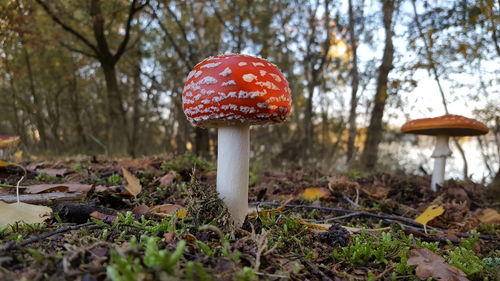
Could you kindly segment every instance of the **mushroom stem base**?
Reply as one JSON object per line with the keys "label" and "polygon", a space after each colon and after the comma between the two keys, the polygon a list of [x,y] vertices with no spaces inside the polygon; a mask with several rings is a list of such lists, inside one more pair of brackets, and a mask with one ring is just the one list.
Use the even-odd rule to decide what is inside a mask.
{"label": "mushroom stem base", "polygon": [[248,191],[249,169],[249,126],[244,126],[224,127],[218,128],[218,149],[217,172],[217,190],[219,195],[227,206],[235,225],[241,227],[247,214],[248,208]]}
{"label": "mushroom stem base", "polygon": [[436,138],[436,144],[435,148],[431,157],[435,158],[434,163],[434,167],[432,175],[431,190],[435,192],[437,191],[437,184],[442,185],[444,181],[444,177],[445,169],[446,158],[450,156],[452,152],[449,147],[449,136],[445,135],[438,135]]}
{"label": "mushroom stem base", "polygon": [[438,191],[437,190],[437,184],[442,185],[444,181],[445,166],[446,160],[446,156],[442,156],[444,157],[436,157],[434,160],[434,168],[432,176],[431,186],[431,190],[434,192]]}

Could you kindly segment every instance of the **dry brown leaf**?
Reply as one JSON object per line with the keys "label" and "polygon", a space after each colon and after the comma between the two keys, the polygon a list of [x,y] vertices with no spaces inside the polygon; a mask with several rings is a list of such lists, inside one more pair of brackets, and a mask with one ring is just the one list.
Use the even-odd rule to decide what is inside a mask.
{"label": "dry brown leaf", "polygon": [[60,176],[64,176],[64,175],[69,173],[68,169],[59,169],[49,168],[45,168],[43,169],[38,169],[36,170],[37,172],[46,174],[49,176],[54,176],[52,177]]}
{"label": "dry brown leaf", "polygon": [[410,252],[410,257],[407,262],[409,265],[416,266],[416,276],[422,280],[427,279],[431,277],[438,280],[461,281],[467,281],[465,273],[459,269],[453,266],[449,265],[445,263],[445,259],[431,251],[425,248],[420,249],[412,249]]}
{"label": "dry brown leaf", "polygon": [[481,211],[478,217],[479,221],[483,223],[489,224],[500,223],[500,213],[497,211],[493,209],[489,208],[481,210]]}
{"label": "dry brown leaf", "polygon": [[91,217],[95,218],[104,222],[110,223],[114,222],[117,218],[117,216],[113,215],[109,215],[102,213],[98,211],[93,211],[95,212],[90,213],[90,217]]}
{"label": "dry brown leaf", "polygon": [[141,216],[146,214],[149,213],[150,209],[148,206],[144,205],[139,205],[132,209],[132,213],[137,216]]}
{"label": "dry brown leaf", "polygon": [[87,184],[73,183],[65,183],[63,184],[41,184],[37,185],[25,186],[25,193],[38,194],[38,193],[47,192],[59,191],[60,192],[80,192],[85,193],[91,190],[92,186],[92,185]]}
{"label": "dry brown leaf", "polygon": [[173,182],[176,176],[176,172],[174,171],[169,171],[168,173],[163,176],[159,179],[160,185],[161,187],[165,187],[171,185]]}
{"label": "dry brown leaf", "polygon": [[306,188],[302,194],[302,198],[303,197],[307,200],[314,200],[327,197],[330,196],[330,192],[328,189],[324,188]]}
{"label": "dry brown leaf", "polygon": [[389,189],[383,186],[371,186],[373,187],[365,188],[361,188],[361,191],[365,194],[373,198],[378,199],[385,199],[389,193]]}
{"label": "dry brown leaf", "polygon": [[43,206],[24,203],[13,203],[9,204],[2,201],[0,201],[0,227],[17,222],[22,222],[30,224],[35,223],[41,223],[51,216],[52,210],[50,207]]}
{"label": "dry brown leaf", "polygon": [[122,170],[123,175],[127,182],[127,185],[124,187],[128,192],[129,193],[135,197],[136,196],[141,192],[142,188],[141,183],[140,185],[140,180],[127,170],[123,167]]}

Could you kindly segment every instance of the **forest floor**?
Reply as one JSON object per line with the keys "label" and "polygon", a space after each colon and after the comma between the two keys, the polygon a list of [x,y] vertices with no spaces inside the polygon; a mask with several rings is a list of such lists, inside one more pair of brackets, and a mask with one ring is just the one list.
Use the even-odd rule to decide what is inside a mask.
{"label": "forest floor", "polygon": [[[0,226],[0,280],[282,280],[424,280],[431,277],[437,280],[500,280],[500,194],[498,190],[467,181],[448,181],[436,192],[430,192],[430,177],[381,174],[368,175],[355,171],[346,174],[326,175],[316,170],[299,167],[285,171],[251,170],[249,201],[256,211],[248,216],[242,228],[235,229],[229,222],[229,214],[215,193],[215,167],[210,162],[187,156],[105,160],[101,158],[79,157],[57,159],[45,162],[21,162],[21,167],[0,165],[0,199],[12,203],[16,185],[26,170],[27,176],[21,184],[22,202],[49,205],[53,210],[52,216],[43,223]],[[426,213],[431,221],[425,226],[413,220],[432,205],[438,206]]]}

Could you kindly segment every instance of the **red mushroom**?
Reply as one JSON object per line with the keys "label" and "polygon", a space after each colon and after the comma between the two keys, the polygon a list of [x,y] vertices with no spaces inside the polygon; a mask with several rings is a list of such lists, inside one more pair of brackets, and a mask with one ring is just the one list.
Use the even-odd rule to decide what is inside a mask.
{"label": "red mushroom", "polygon": [[451,156],[452,152],[448,145],[449,136],[476,136],[486,134],[489,130],[486,125],[479,121],[458,115],[445,115],[440,117],[418,119],[409,121],[404,124],[401,129],[401,132],[414,134],[436,136],[436,144],[435,149],[431,157],[435,158],[431,184],[432,191],[437,191],[437,185],[442,185],[444,181],[444,177],[446,158]]}
{"label": "red mushroom", "polygon": [[263,59],[241,54],[224,54],[205,59],[194,67],[187,77],[182,95],[183,107],[188,120],[194,125],[205,128],[218,128],[217,191],[228,207],[235,225],[241,225],[245,218],[248,207],[249,130],[250,125],[268,123],[276,123],[283,122],[290,113],[291,101],[291,91],[287,81],[277,66]]}

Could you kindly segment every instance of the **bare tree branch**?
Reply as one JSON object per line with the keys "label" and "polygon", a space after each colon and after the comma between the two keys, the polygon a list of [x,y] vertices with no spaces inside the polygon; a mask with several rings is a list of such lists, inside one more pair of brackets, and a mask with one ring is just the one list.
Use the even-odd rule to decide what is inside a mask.
{"label": "bare tree branch", "polygon": [[122,56],[126,49],[126,47],[130,39],[130,37],[131,23],[134,17],[134,15],[150,3],[147,1],[143,4],[140,5],[136,7],[136,0],[134,0],[131,4],[127,20],[125,32],[125,35],[117,51],[114,56],[113,56],[115,60],[117,60]]}
{"label": "bare tree branch", "polygon": [[54,12],[48,7],[48,5],[41,0],[36,0],[37,3],[40,4],[47,13],[55,23],[56,23],[65,30],[72,34],[82,42],[88,47],[94,51],[97,56],[99,53],[97,47],[93,44],[84,36],[58,18]]}
{"label": "bare tree branch", "polygon": [[97,59],[97,56],[94,54],[89,53],[79,49],[73,47],[69,45],[64,42],[60,42],[60,45],[69,50],[73,52],[81,54],[85,56],[95,58]]}
{"label": "bare tree branch", "polygon": [[165,34],[169,41],[180,58],[184,63],[188,69],[189,71],[192,67],[192,64],[189,58],[188,60],[180,47],[179,47],[167,28],[161,21],[156,13],[157,12],[153,10],[152,14],[157,20],[158,24],[160,28]]}

